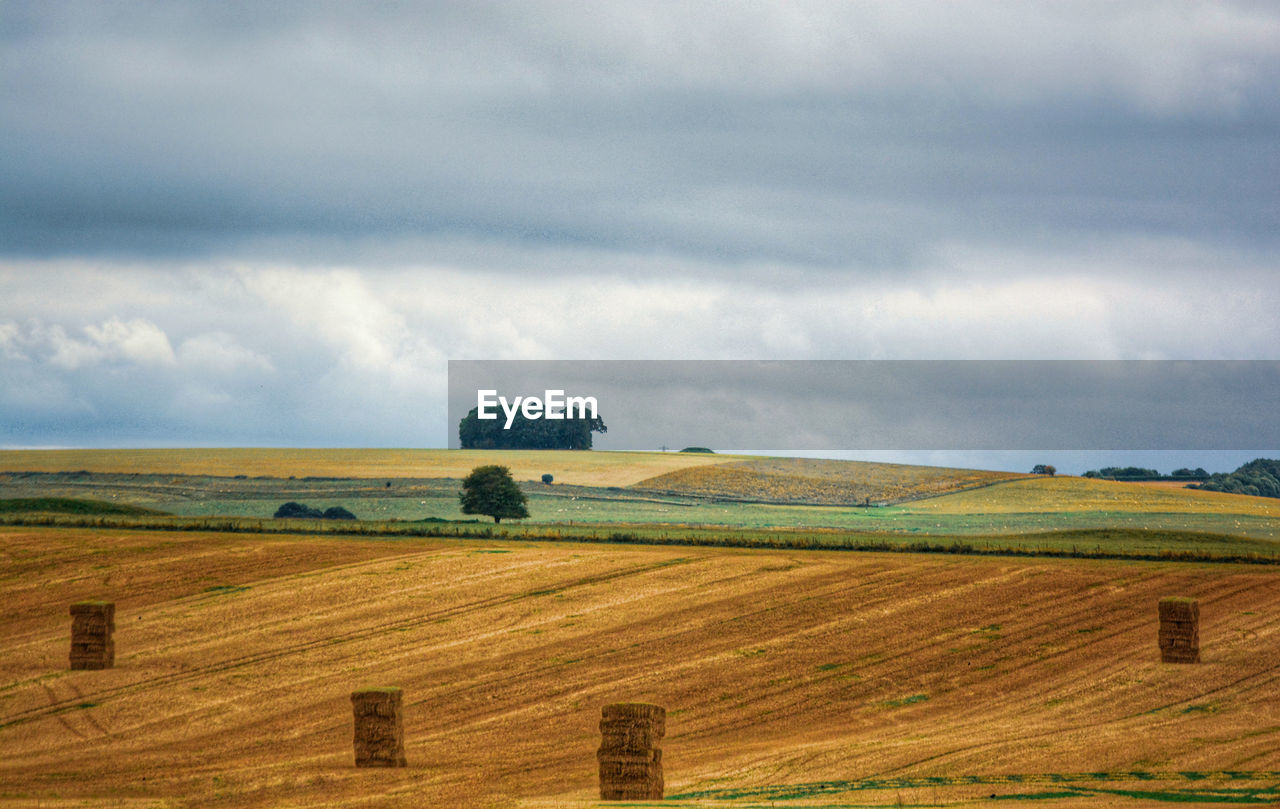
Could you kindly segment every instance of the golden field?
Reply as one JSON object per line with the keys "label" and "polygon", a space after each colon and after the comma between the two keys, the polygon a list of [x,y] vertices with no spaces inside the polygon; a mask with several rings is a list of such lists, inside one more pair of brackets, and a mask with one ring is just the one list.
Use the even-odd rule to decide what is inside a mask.
{"label": "golden field", "polygon": [[779,503],[801,503],[835,505],[860,505],[935,496],[1025,476],[1013,473],[870,462],[792,458],[752,458],[714,465],[692,466],[678,469],[641,481],[634,488],[665,493]]}
{"label": "golden field", "polygon": [[1002,482],[989,487],[910,503],[906,508],[923,513],[952,514],[1117,511],[1144,513],[1236,514],[1280,518],[1280,499],[1186,489],[1184,485],[1164,486],[1073,477],[1052,477],[1036,476]]}
{"label": "golden field", "polygon": [[671,470],[734,460],[734,456],[674,453],[523,450],[370,449],[215,449],[0,450],[0,471],[61,472],[83,470],[90,472],[230,476],[378,478],[463,478],[476,466],[491,464],[508,466],[516,480],[537,480],[549,472],[558,483],[588,486],[627,486]]}
{"label": "golden field", "polygon": [[[650,701],[669,710],[664,751],[668,806],[1007,806],[1012,798],[1047,807],[1167,805],[1168,801],[1270,804],[1280,797],[1280,587],[1273,569],[1244,566],[440,540],[401,540],[0,527],[0,807],[593,807],[600,705],[615,701]],[[407,769],[359,770],[353,766],[350,691],[373,684],[404,688]],[[117,602],[116,669],[68,672],[69,602],[101,597]],[[1200,598],[1202,665],[1162,665],[1156,646],[1156,601],[1167,594]]]}

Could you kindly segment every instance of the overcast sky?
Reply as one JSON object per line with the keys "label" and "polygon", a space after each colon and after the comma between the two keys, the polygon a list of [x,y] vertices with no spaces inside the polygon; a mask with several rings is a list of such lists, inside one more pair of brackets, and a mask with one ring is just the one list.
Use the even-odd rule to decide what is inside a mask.
{"label": "overcast sky", "polygon": [[0,2],[0,446],[442,446],[447,359],[1277,359],[1280,317],[1280,7],[1268,2],[610,3],[82,3]]}

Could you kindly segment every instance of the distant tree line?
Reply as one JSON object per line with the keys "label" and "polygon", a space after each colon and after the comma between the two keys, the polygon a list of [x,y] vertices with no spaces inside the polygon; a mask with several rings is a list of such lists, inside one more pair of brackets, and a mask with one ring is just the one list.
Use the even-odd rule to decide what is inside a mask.
{"label": "distant tree line", "polygon": [[1207,480],[1189,488],[1276,498],[1280,498],[1280,460],[1268,459],[1256,459],[1229,473],[1219,473],[1209,476]]}
{"label": "distant tree line", "polygon": [[473,408],[459,423],[459,441],[462,449],[554,449],[587,450],[592,449],[592,432],[606,433],[607,429],[601,417],[589,418],[585,416],[560,419],[529,419],[517,411],[510,429],[504,429],[504,418],[482,420],[478,418],[478,408]]}
{"label": "distant tree line", "polygon": [[1169,480],[1181,480],[1190,481],[1203,480],[1210,477],[1209,473],[1202,468],[1181,468],[1174,470],[1170,475],[1165,475],[1153,469],[1129,466],[1127,467],[1104,467],[1098,470],[1090,470],[1084,473],[1082,477],[1134,481]]}

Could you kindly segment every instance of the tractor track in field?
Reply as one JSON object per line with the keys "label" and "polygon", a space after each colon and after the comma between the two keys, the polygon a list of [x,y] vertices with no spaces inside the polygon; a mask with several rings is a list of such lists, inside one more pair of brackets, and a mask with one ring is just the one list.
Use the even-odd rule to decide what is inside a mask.
{"label": "tractor track in field", "polygon": [[[550,663],[539,666],[522,668],[519,674],[503,675],[471,683],[450,692],[451,699],[459,694],[491,687],[520,679],[537,679],[536,675],[549,672],[564,665],[560,663]],[[714,584],[721,586],[750,579],[757,575],[759,571],[755,570],[715,579]],[[587,652],[574,659],[574,663],[585,662],[601,659],[617,653],[617,649],[610,651]],[[705,631],[704,627],[689,629],[681,629],[665,639],[668,643],[684,634],[696,635]],[[777,605],[747,613],[741,613],[742,619],[776,610]],[[406,704],[413,706],[430,703],[436,697],[425,697]],[[794,603],[815,600],[819,597],[806,591],[806,596],[797,599]],[[574,686],[565,686],[570,689]]]}
{"label": "tractor track in field", "polygon": [[389,633],[417,627],[444,619],[449,619],[520,601],[527,598],[555,594],[576,588],[614,581],[696,561],[696,557],[679,557],[583,577],[556,585],[506,595],[494,596],[443,609],[417,614],[413,617],[385,622],[379,624],[263,652],[226,659],[209,665],[197,667],[54,701],[50,704],[0,717],[0,729],[71,711],[88,699],[98,703],[119,695],[183,682],[213,674],[279,659],[321,648],[365,640]]}

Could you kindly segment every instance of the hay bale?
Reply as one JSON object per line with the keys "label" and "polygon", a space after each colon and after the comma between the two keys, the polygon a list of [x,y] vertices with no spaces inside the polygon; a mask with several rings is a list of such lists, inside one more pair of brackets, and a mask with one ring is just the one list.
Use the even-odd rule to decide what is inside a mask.
{"label": "hay bale", "polygon": [[113,667],[115,650],[113,636],[115,628],[114,617],[114,603],[102,601],[84,601],[74,603],[69,607],[72,618],[71,643],[69,658],[70,668],[74,670],[99,670]]}
{"label": "hay bale", "polygon": [[601,800],[662,800],[664,791],[661,740],[665,734],[665,709],[659,706],[643,703],[617,703],[603,706],[600,727],[602,738],[601,746],[597,752]]}
{"label": "hay bale", "polygon": [[1184,597],[1165,597],[1159,601],[1159,615],[1162,622],[1168,621],[1199,622],[1200,613],[1197,599]]}
{"label": "hay bale", "polygon": [[1162,663],[1199,663],[1199,605],[1196,599],[1181,597],[1166,597],[1159,601],[1159,618],[1158,645],[1161,651]]}
{"label": "hay bale", "polygon": [[354,746],[356,767],[402,767],[407,766],[404,750],[402,710],[402,691],[398,687],[360,689],[352,692],[354,720]]}

